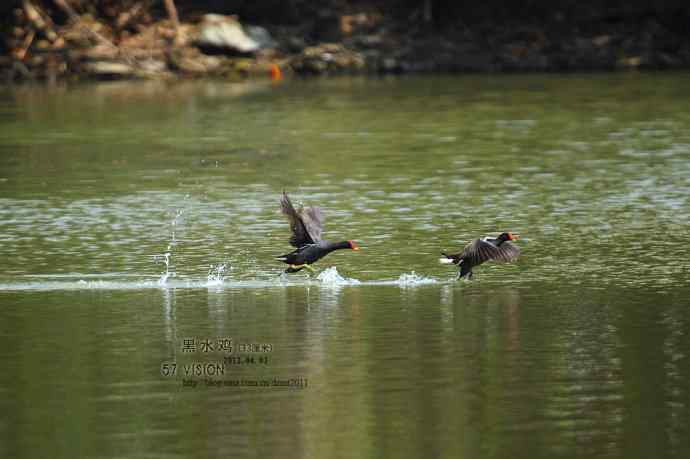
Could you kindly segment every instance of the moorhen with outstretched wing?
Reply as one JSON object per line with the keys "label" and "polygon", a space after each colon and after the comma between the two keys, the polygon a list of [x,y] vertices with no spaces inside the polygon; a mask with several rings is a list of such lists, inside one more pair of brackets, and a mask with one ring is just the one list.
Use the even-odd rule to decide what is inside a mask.
{"label": "moorhen with outstretched wing", "polygon": [[455,264],[459,266],[458,278],[466,278],[471,281],[473,268],[487,261],[493,261],[506,263],[517,259],[520,253],[520,248],[510,242],[518,239],[510,232],[505,232],[495,238],[487,237],[473,241],[466,246],[462,252],[454,255],[448,255],[444,252],[440,252],[444,257],[439,259],[439,262],[445,264]]}
{"label": "moorhen with outstretched wing", "polygon": [[297,249],[289,253],[275,258],[289,265],[284,273],[294,273],[306,268],[313,272],[312,264],[334,250],[344,249],[359,250],[358,246],[352,241],[330,242],[321,240],[323,217],[319,206],[302,206],[296,211],[287,194],[284,191],[281,200],[281,210],[288,218],[292,232],[289,243]]}

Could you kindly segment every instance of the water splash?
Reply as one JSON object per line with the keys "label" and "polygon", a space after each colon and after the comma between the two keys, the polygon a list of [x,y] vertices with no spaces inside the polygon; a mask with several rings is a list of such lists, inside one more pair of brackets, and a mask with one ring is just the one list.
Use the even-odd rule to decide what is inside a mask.
{"label": "water splash", "polygon": [[[175,231],[184,213],[184,209],[179,209],[175,211],[175,215],[170,223],[170,242],[168,242],[168,246],[163,255],[163,263],[165,263],[165,271],[161,273],[161,276],[158,280],[158,285],[165,285],[170,277],[175,277],[176,273],[170,270],[172,263],[173,248],[177,245],[177,239],[175,236]],[[160,255],[156,255],[153,259],[158,262]],[[185,196],[185,201],[189,196],[189,195]]]}
{"label": "water splash", "polygon": [[424,285],[437,283],[436,279],[420,276],[413,271],[410,273],[404,273],[399,276],[397,283],[400,287],[414,287],[420,285]]}
{"label": "water splash", "polygon": [[161,275],[158,281],[158,285],[165,285],[169,277],[174,277],[176,273],[170,270],[171,266],[172,250],[172,244],[169,244],[166,251],[163,255],[164,259],[163,261],[165,265],[165,271]]}
{"label": "water splash", "polygon": [[183,209],[180,209],[175,212],[175,215],[171,223],[172,228],[171,233],[171,245],[174,245],[173,246],[177,244],[175,232],[177,226],[179,221],[180,221],[184,211]]}
{"label": "water splash", "polygon": [[[165,271],[161,275],[158,281],[158,285],[165,285],[170,277],[173,277],[177,274],[173,271],[171,271],[171,261],[173,252],[173,248],[177,245],[176,234],[176,227],[184,212],[183,208],[175,211],[175,215],[171,223],[171,238],[165,253],[163,254],[165,266]],[[155,260],[158,261],[157,255]]]}
{"label": "water splash", "polygon": [[319,273],[316,279],[321,282],[322,285],[329,286],[352,285],[360,284],[360,280],[349,278],[345,278],[339,274],[336,267],[331,267]]}
{"label": "water splash", "polygon": [[207,286],[213,286],[222,285],[226,277],[225,273],[227,265],[225,262],[216,266],[211,265],[208,273],[207,280]]}

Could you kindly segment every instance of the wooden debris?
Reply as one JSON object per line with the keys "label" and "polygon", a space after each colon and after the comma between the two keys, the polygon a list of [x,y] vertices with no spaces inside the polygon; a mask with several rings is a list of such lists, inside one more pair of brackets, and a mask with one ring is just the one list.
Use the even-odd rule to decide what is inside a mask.
{"label": "wooden debris", "polygon": [[166,10],[171,21],[172,21],[175,32],[174,42],[175,46],[180,44],[180,25],[177,10],[173,0],[164,0]]}
{"label": "wooden debris", "polygon": [[89,73],[94,75],[107,77],[118,76],[135,76],[136,70],[133,66],[124,63],[116,62],[96,61],[98,62],[87,62],[83,64],[83,69]]}
{"label": "wooden debris", "polygon": [[35,36],[35,31],[32,29],[30,29],[25,37],[23,42],[20,48],[15,51],[15,57],[19,60],[24,60],[27,52]]}
{"label": "wooden debris", "polygon": [[33,24],[35,28],[43,33],[46,38],[52,42],[57,39],[57,35],[52,27],[52,22],[48,16],[46,15],[36,6],[29,0],[23,0],[23,8],[27,18]]}
{"label": "wooden debris", "polygon": [[129,9],[129,10],[119,13],[116,19],[115,24],[116,28],[120,30],[125,29],[129,24],[133,22],[141,16],[145,12],[144,7],[142,3],[138,2]]}

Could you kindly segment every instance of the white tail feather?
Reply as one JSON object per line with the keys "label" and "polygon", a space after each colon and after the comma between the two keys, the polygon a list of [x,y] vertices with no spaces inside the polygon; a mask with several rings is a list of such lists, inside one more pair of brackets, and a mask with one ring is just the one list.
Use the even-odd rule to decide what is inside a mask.
{"label": "white tail feather", "polygon": [[451,264],[453,263],[453,259],[452,258],[448,258],[444,257],[443,258],[439,258],[439,263],[444,264]]}

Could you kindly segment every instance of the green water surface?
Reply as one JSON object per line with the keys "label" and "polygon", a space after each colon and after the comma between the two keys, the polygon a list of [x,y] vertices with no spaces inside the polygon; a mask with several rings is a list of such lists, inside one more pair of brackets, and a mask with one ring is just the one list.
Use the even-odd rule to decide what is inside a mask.
{"label": "green water surface", "polygon": [[[169,84],[135,82],[49,88],[25,87],[0,89],[0,411],[0,457],[223,457],[686,458],[690,447],[690,185],[690,74],[432,77],[290,81],[284,84],[201,82]],[[285,266],[272,258],[288,251],[289,228],[277,205],[283,188],[298,202],[321,205],[325,218],[324,239],[354,239],[363,250],[335,252],[317,263],[318,274],[279,275]],[[476,269],[473,282],[455,281],[454,268],[437,262],[440,250],[459,250],[473,238],[508,230],[520,235],[521,259],[510,265],[485,264]],[[198,367],[221,374],[193,374]]]}

